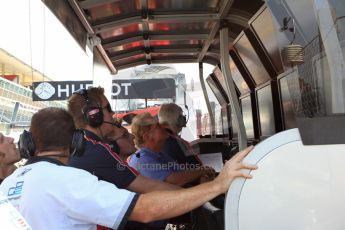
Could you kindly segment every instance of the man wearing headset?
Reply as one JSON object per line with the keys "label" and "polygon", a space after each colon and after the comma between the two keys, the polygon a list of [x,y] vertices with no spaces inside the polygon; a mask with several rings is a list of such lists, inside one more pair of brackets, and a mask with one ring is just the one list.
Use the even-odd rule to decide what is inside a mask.
{"label": "man wearing headset", "polygon": [[178,135],[182,130],[183,127],[186,127],[187,121],[186,117],[183,114],[183,110],[177,105],[173,103],[169,103],[161,105],[158,115],[159,121],[160,124],[165,127],[169,135],[169,137],[166,141],[162,149],[162,152],[169,155],[174,159],[180,164],[191,164],[197,166],[203,165],[197,156],[198,152],[190,146],[190,145],[187,141],[183,139]]}
{"label": "man wearing headset", "polygon": [[125,162],[121,160],[117,153],[115,153],[105,141],[113,135],[114,124],[112,117],[113,113],[107,99],[104,95],[104,89],[100,87],[94,87],[87,90],[83,89],[74,93],[68,100],[68,109],[74,120],[76,127],[84,129],[86,142],[84,157],[72,157],[69,163],[70,166],[86,170],[101,179],[107,181],[116,185],[117,187],[127,189],[134,192],[141,193],[146,193],[151,191],[179,189],[180,187],[166,183],[153,180],[140,175],[136,170],[128,166]]}
{"label": "man wearing headset", "polygon": [[232,181],[237,177],[252,178],[249,174],[239,171],[243,169],[256,169],[256,166],[242,163],[243,159],[252,148],[248,148],[239,153],[226,163],[222,171],[215,180],[188,189],[168,191],[157,191],[139,195],[135,193],[120,189],[111,183],[103,181],[83,170],[65,166],[69,159],[71,152],[81,156],[84,145],[82,136],[75,128],[73,120],[69,113],[63,109],[57,108],[46,108],[35,113],[31,120],[30,133],[23,133],[20,141],[23,152],[30,157],[26,165],[18,169],[10,176],[5,179],[0,187],[0,191],[6,194],[13,205],[15,205],[33,229],[96,229],[96,223],[114,229],[121,229],[127,220],[147,222],[174,217],[192,210],[218,195],[227,191]]}

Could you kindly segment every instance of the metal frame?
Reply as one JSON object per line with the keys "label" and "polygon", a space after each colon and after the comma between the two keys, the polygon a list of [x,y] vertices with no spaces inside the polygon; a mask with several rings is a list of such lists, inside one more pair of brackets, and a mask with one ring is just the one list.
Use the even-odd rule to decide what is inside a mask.
{"label": "metal frame", "polygon": [[229,64],[228,32],[228,27],[223,27],[220,32],[220,43],[221,59],[220,57],[221,63],[221,67],[225,80],[229,97],[231,107],[234,114],[234,118],[236,122],[238,133],[238,141],[239,149],[242,150],[247,147],[247,137],[242,115],[240,110],[239,103],[234,83],[232,80],[231,72]]}
{"label": "metal frame", "polygon": [[[92,27],[86,18],[85,14],[76,1],[78,0],[68,0],[68,1],[82,23],[89,34],[90,36],[91,37],[96,35]],[[116,74],[117,72],[117,71],[107,54],[102,45],[100,44],[96,44],[97,47],[102,56],[110,70],[112,74]]]}
{"label": "metal frame", "polygon": [[207,107],[207,108],[211,122],[211,137],[212,139],[216,137],[215,126],[215,118],[213,113],[211,107],[208,95],[206,88],[206,87],[203,75],[203,63],[199,62],[199,78],[201,85],[203,93]]}
{"label": "metal frame", "polygon": [[220,20],[225,18],[231,7],[234,2],[234,0],[224,0],[223,3],[220,8],[218,15],[219,21],[215,22],[212,28],[207,40],[204,44],[201,52],[198,57],[198,62],[201,62],[203,59],[212,42],[216,35],[219,30],[220,26]]}
{"label": "metal frame", "polygon": [[80,6],[84,9],[90,9],[90,8],[102,5],[108,3],[118,2],[120,0],[85,0],[80,3]]}

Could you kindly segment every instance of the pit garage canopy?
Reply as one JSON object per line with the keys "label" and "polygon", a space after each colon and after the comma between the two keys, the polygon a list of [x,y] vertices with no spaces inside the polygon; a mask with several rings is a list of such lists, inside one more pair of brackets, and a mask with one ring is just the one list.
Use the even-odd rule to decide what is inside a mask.
{"label": "pit garage canopy", "polygon": [[[260,0],[66,0],[72,10],[80,20],[89,37],[100,39],[97,47],[113,73],[119,70],[143,64],[180,63],[206,62],[214,65],[219,63],[220,54],[219,47],[219,28],[224,27],[229,27],[229,42],[233,41],[243,29],[248,28],[248,21],[265,2]],[[46,4],[51,3],[50,8],[54,11],[55,1],[46,0]]]}

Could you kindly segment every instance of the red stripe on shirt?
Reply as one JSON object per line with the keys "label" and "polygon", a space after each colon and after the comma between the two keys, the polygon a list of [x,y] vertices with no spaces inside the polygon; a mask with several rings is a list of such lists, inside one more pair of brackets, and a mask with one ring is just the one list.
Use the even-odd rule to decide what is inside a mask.
{"label": "red stripe on shirt", "polygon": [[97,225],[97,230],[109,230],[109,228],[103,226]]}

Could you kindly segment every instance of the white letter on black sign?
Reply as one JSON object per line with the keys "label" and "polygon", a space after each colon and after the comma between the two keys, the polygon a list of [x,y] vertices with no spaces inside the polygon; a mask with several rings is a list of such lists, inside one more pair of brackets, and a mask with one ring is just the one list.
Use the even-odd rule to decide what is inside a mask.
{"label": "white letter on black sign", "polygon": [[61,97],[61,93],[65,93],[67,98],[68,96],[69,98],[69,84],[68,86],[67,84],[65,89],[61,89],[61,85],[59,83],[58,88],[58,97],[60,98]]}
{"label": "white letter on black sign", "polygon": [[131,86],[131,83],[123,83],[120,85],[125,87],[125,95],[128,95],[128,87]]}
{"label": "white letter on black sign", "polygon": [[121,92],[121,88],[119,84],[115,83],[113,83],[113,88],[115,86],[117,89],[113,92],[113,96],[118,96]]}

